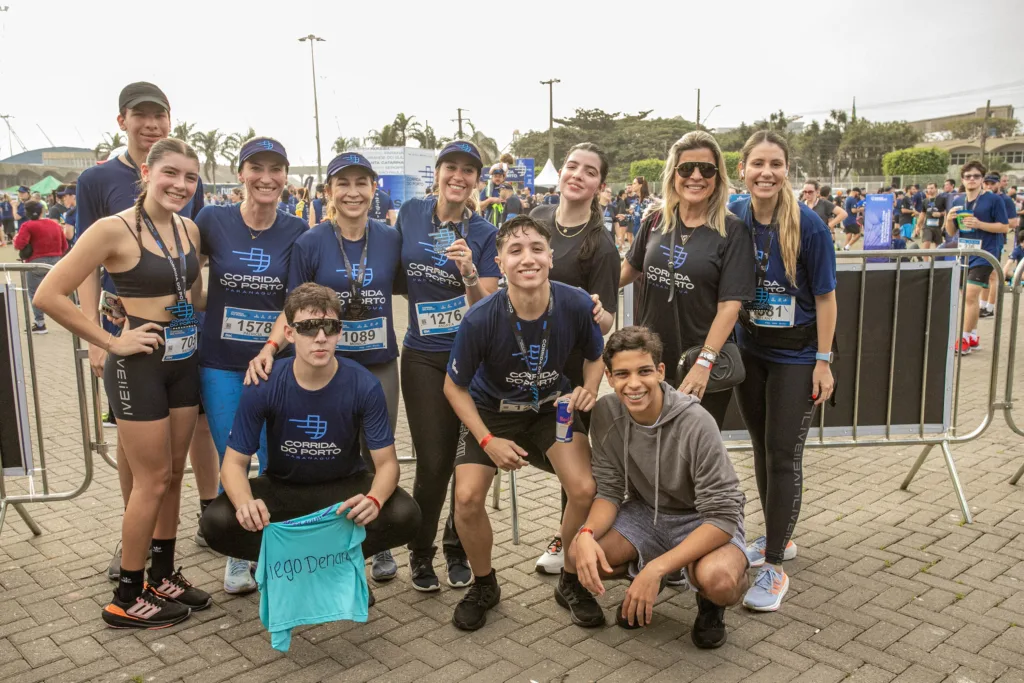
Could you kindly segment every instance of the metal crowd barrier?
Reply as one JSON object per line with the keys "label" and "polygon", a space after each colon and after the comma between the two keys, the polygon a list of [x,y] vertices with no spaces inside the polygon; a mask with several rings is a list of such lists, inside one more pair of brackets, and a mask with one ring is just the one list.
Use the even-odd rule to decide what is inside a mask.
{"label": "metal crowd barrier", "polygon": [[[1005,392],[1005,398],[1003,406],[1004,416],[1008,426],[1015,434],[1024,437],[1024,426],[1018,424],[1013,415],[1013,384],[1019,327],[1021,294],[1024,287],[1024,261],[1020,261],[1017,266],[1011,280],[1010,289],[1012,295],[1011,330],[1010,340],[1008,346],[1007,374]],[[1015,486],[1024,474],[1024,463],[1008,481]]]}
{"label": "metal crowd barrier", "polygon": [[[22,322],[27,334],[28,366],[31,385],[38,451],[38,467],[33,467],[27,474],[30,482],[29,493],[24,495],[7,495],[4,470],[0,466],[0,534],[8,507],[14,507],[34,535],[39,536],[42,532],[24,506],[29,503],[45,503],[70,500],[82,494],[92,482],[93,466],[92,452],[95,445],[90,440],[86,386],[82,361],[87,359],[87,352],[79,349],[79,339],[72,334],[72,348],[79,403],[79,412],[83,441],[84,474],[82,483],[75,490],[59,492],[50,492],[44,442],[44,428],[40,405],[40,390],[36,368],[35,348],[33,334],[27,330],[33,319],[28,297],[27,276],[29,272],[46,272],[53,268],[46,264],[0,264],[9,281],[11,271],[20,273],[21,286],[19,290],[22,301]],[[41,477],[42,494],[34,492],[33,478],[37,470]],[[11,342],[20,343],[20,336]],[[27,463],[32,462],[30,458],[23,461]]]}

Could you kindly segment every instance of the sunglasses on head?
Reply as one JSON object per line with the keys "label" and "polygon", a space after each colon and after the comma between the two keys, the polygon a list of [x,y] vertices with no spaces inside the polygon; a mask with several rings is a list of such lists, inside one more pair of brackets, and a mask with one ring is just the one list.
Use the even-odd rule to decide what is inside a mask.
{"label": "sunglasses on head", "polygon": [[342,327],[342,323],[339,319],[333,318],[313,318],[296,322],[292,324],[293,329],[300,335],[308,337],[316,337],[321,330],[328,336],[338,335],[341,331]]}
{"label": "sunglasses on head", "polygon": [[718,171],[718,167],[714,164],[709,162],[682,162],[675,169],[677,174],[683,179],[691,177],[695,169],[698,170],[702,178],[709,179],[715,177]]}

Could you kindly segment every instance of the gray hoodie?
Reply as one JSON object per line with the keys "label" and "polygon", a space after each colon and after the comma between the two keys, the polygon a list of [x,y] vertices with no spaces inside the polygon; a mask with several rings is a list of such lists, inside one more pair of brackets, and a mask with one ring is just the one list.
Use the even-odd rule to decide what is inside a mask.
{"label": "gray hoodie", "polygon": [[665,397],[661,414],[655,425],[649,427],[637,424],[616,395],[607,395],[599,399],[593,413],[590,432],[593,451],[592,465],[597,487],[597,497],[620,506],[625,498],[638,499],[654,509],[655,523],[659,509],[669,514],[699,513],[702,519],[732,536],[742,524],[745,499],[715,421],[695,397],[678,392],[665,381],[661,385]]}

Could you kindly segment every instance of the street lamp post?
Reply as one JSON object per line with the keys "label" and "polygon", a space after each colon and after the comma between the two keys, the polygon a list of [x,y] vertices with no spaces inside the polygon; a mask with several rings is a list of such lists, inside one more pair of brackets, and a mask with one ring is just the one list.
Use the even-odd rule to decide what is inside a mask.
{"label": "street lamp post", "polygon": [[543,85],[549,85],[549,159],[553,160],[554,156],[553,116],[553,84],[560,83],[560,79],[552,79],[539,82]]}
{"label": "street lamp post", "polygon": [[711,109],[700,124],[701,129],[705,128],[705,123],[710,117],[714,110],[718,108],[720,105],[716,103]]}
{"label": "street lamp post", "polygon": [[314,111],[316,131],[317,161],[317,183],[322,182],[322,167],[320,138],[317,95],[314,52],[313,47],[313,42],[325,42],[323,38],[318,37],[312,34],[297,39],[301,42],[310,42],[312,74],[313,81]]}

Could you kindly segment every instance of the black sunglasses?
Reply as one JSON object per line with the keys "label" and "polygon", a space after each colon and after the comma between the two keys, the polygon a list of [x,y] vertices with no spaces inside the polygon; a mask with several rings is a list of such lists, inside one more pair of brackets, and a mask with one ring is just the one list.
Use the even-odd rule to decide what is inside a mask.
{"label": "black sunglasses", "polygon": [[677,174],[684,179],[691,177],[696,168],[699,172],[703,179],[709,179],[715,177],[718,172],[718,168],[715,164],[708,162],[682,162],[675,169]]}
{"label": "black sunglasses", "polygon": [[322,329],[327,336],[334,336],[340,334],[342,327],[342,321],[335,318],[313,318],[292,323],[292,326],[298,334],[308,337],[316,337]]}

